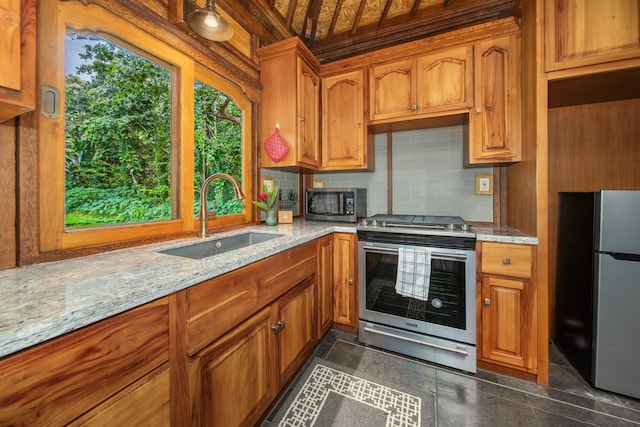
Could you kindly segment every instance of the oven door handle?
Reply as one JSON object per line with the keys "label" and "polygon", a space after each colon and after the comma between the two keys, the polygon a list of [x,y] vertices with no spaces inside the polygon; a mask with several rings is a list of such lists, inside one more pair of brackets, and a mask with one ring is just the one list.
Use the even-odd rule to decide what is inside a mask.
{"label": "oven door handle", "polygon": [[[432,257],[447,259],[466,260],[467,258],[466,254],[461,254],[441,253],[432,251],[431,254]],[[382,247],[368,246],[366,245],[361,248],[366,251],[374,251],[393,254],[397,254],[399,249],[393,248]]]}
{"label": "oven door handle", "polygon": [[435,344],[429,343],[414,339],[397,335],[390,333],[372,329],[368,327],[364,327],[364,331],[382,335],[414,343],[420,344],[425,346],[443,350],[467,356],[469,355],[467,351],[458,348],[456,349],[451,348]]}

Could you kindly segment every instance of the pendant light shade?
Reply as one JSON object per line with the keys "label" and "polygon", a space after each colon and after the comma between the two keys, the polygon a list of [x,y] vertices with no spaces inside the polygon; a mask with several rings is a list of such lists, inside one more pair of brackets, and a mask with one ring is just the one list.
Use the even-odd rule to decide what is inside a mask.
{"label": "pendant light shade", "polygon": [[192,30],[206,39],[216,41],[225,41],[230,39],[233,34],[233,29],[229,22],[215,9],[215,0],[207,0],[205,9],[196,9],[188,15],[187,20],[188,24]]}

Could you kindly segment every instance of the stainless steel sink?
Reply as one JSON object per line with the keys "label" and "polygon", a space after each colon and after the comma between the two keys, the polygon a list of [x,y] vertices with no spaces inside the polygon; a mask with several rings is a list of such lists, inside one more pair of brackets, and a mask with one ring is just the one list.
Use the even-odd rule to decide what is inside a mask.
{"label": "stainless steel sink", "polygon": [[174,248],[158,251],[161,253],[184,257],[194,259],[201,259],[231,251],[284,236],[281,234],[276,234],[256,232],[246,232],[241,234],[231,236],[218,239],[201,242]]}

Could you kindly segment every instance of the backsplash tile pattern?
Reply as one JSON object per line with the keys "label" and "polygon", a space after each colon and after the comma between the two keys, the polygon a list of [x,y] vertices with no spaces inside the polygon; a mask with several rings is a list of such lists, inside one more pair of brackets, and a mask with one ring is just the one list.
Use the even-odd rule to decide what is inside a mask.
{"label": "backsplash tile pattern", "polygon": [[[273,177],[275,183],[282,191],[282,200],[284,201],[289,200],[289,196],[300,198],[299,191],[299,177],[298,173],[278,170],[276,169],[267,169],[261,168],[261,177]],[[298,203],[294,200],[293,207],[293,215],[295,216],[299,214]]]}
{"label": "backsplash tile pattern", "polygon": [[[453,126],[441,128],[413,130],[393,133],[393,213],[400,214],[458,215],[467,220],[492,222],[493,216],[493,201],[491,196],[475,194],[475,175],[492,175],[492,167],[463,168],[463,126]],[[368,204],[368,216],[379,213],[387,213],[387,147],[386,134],[378,134],[375,138],[375,172],[353,172],[316,174],[316,178],[324,180],[324,187],[360,187],[367,188]]]}

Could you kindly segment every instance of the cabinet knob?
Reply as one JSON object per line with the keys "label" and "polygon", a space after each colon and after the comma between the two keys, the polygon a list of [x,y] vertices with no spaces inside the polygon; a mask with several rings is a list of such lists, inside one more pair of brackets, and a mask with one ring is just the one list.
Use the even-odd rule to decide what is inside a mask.
{"label": "cabinet knob", "polygon": [[510,258],[504,258],[503,260],[503,264],[508,265],[511,263]]}
{"label": "cabinet knob", "polygon": [[483,110],[482,107],[476,107],[476,113],[482,113]]}
{"label": "cabinet knob", "polygon": [[354,284],[354,280],[352,279],[348,279],[347,282],[349,285],[353,285]]}
{"label": "cabinet knob", "polygon": [[275,325],[271,326],[271,328],[276,336],[277,335],[278,335],[280,331],[284,329],[285,327],[285,322],[283,321],[278,321]]}
{"label": "cabinet knob", "polygon": [[302,122],[306,121],[305,120],[304,116],[300,116],[299,120]]}
{"label": "cabinet knob", "polygon": [[484,298],[484,305],[486,306],[490,306],[491,304],[491,300],[488,298]]}
{"label": "cabinet knob", "polygon": [[417,108],[416,104],[411,104],[410,109],[413,111],[415,111]]}

